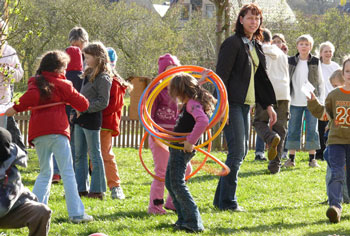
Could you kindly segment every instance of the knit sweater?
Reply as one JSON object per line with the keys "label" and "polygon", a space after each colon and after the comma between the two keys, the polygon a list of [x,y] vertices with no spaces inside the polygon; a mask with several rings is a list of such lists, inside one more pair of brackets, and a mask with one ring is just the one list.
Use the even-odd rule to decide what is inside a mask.
{"label": "knit sweater", "polygon": [[350,116],[347,111],[350,109],[350,91],[347,91],[342,88],[337,88],[329,93],[327,97],[325,102],[325,106],[322,106],[318,100],[316,99],[308,102],[308,109],[315,117],[320,118],[324,117],[326,114],[330,121],[329,125],[330,129],[328,140],[328,144],[350,144]]}

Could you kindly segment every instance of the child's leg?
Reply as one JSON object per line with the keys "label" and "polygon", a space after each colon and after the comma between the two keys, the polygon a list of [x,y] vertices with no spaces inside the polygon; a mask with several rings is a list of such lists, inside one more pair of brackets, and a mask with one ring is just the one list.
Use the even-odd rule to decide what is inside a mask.
{"label": "child's leg", "polygon": [[33,201],[26,201],[21,205],[12,210],[5,216],[0,219],[0,228],[11,229],[16,229],[26,227],[28,227],[29,231],[29,236],[47,236],[49,232],[50,225],[51,211],[46,205]]}
{"label": "child's leg", "polygon": [[329,152],[329,158],[331,170],[331,178],[329,183],[328,186],[329,205],[331,206],[335,206],[340,209],[341,209],[342,194],[342,187],[344,183],[345,173],[344,169],[345,163],[346,154],[345,145],[337,145],[333,144],[335,145],[330,145],[328,146]]}
{"label": "child's leg", "polygon": [[350,203],[349,187],[350,187],[350,153],[350,144],[349,144],[345,146],[347,147],[346,159],[346,168],[345,166],[346,177],[343,190],[343,202],[346,203]]}
{"label": "child's leg", "polygon": [[[149,142],[149,146],[152,152],[154,163],[154,170],[156,175],[161,178],[165,177],[166,170],[169,157],[169,151],[163,147],[160,146],[154,141],[151,135],[148,140]],[[151,185],[149,205],[148,209],[148,213],[157,214],[157,213],[162,214],[167,213],[163,208],[164,201],[163,196],[164,198],[164,187],[165,183],[155,179],[154,178]],[[169,200],[172,206],[172,199],[170,198]]]}
{"label": "child's leg", "polygon": [[121,182],[118,173],[117,165],[115,161],[115,157],[112,148],[112,131],[102,130],[100,131],[101,147],[101,151],[103,159],[105,170],[107,182],[108,187],[111,189],[114,187],[119,187]]}
{"label": "child's leg", "polygon": [[176,208],[176,210],[180,212],[179,219],[183,217],[183,222],[181,222],[181,227],[195,231],[200,231],[204,230],[204,229],[198,208],[193,199],[186,185],[185,180],[185,171],[188,163],[191,159],[195,153],[186,153],[183,151],[170,148],[170,156],[167,171],[168,176],[167,177],[166,184],[167,188],[170,187],[170,191],[169,192],[173,198],[173,202]]}
{"label": "child's leg", "polygon": [[39,202],[41,202],[47,205],[48,203],[50,192],[51,182],[53,174],[52,148],[55,143],[55,135],[44,135],[46,136],[41,136],[34,139],[33,143],[35,146],[39,161],[40,168],[40,172],[36,180],[34,185],[33,192],[38,198]]}
{"label": "child's leg", "polygon": [[304,111],[304,107],[299,107],[291,105],[290,108],[290,119],[288,125],[288,132],[287,136],[286,149],[291,150],[299,150],[300,148],[300,140],[302,123],[302,119]]}
{"label": "child's leg", "polygon": [[92,167],[91,177],[91,181],[90,192],[93,193],[101,193],[106,192],[106,188],[105,171],[101,152],[100,145],[100,131],[98,130],[92,130],[84,129],[83,127],[83,129],[86,139],[88,147],[89,156],[91,160],[93,168]]}
{"label": "child's leg", "polygon": [[84,133],[83,128],[78,125],[75,125],[74,128],[75,150],[75,177],[77,182],[78,188],[78,192],[87,192],[89,189],[89,180],[88,176],[89,172],[87,154],[87,147],[86,138]]}
{"label": "child's leg", "polygon": [[53,147],[53,152],[55,156],[61,175],[64,186],[65,194],[65,198],[69,217],[80,216],[84,216],[84,206],[79,196],[77,189],[77,184],[75,178],[75,174],[73,168],[71,152],[69,141],[67,137],[62,135],[56,135],[56,141]]}
{"label": "child's leg", "polygon": [[307,108],[305,111],[306,131],[306,141],[305,148],[306,150],[310,150],[310,153],[315,154],[315,150],[320,149],[320,144],[318,130],[318,119],[313,116]]}

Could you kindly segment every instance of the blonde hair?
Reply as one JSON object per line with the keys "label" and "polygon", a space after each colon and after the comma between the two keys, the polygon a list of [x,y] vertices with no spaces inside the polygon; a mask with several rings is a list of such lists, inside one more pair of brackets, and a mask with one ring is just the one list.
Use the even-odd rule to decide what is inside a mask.
{"label": "blonde hair", "polygon": [[204,112],[208,115],[211,115],[215,108],[216,100],[206,89],[199,85],[198,81],[194,77],[186,73],[182,72],[174,75],[174,77],[172,78],[168,87],[169,94],[174,100],[178,97],[183,98],[187,98],[192,99],[200,103],[203,107]]}
{"label": "blonde hair", "polygon": [[337,80],[343,84],[345,83],[345,81],[343,75],[342,69],[337,69],[337,70],[333,72],[329,79],[330,83],[331,82],[335,80]]}
{"label": "blonde hair", "polygon": [[328,46],[331,50],[333,54],[335,50],[335,49],[334,45],[329,41],[325,41],[327,42],[324,42],[319,45],[319,49],[316,50],[316,52],[319,57],[322,63],[323,60],[321,56],[322,51]]}
{"label": "blonde hair", "polygon": [[309,34],[306,34],[299,36],[296,41],[296,45],[297,44],[302,41],[306,41],[310,43],[311,44],[311,48],[313,47],[314,41],[311,35]]}
{"label": "blonde hair", "polygon": [[94,57],[96,64],[97,65],[93,68],[91,67],[87,67],[84,72],[82,76],[85,77],[85,76],[89,76],[89,82],[93,82],[97,75],[101,73],[105,73],[111,76],[113,75],[111,67],[109,63],[110,63],[108,53],[105,46],[100,42],[93,42],[88,44],[83,50],[83,54],[88,54]]}
{"label": "blonde hair", "polygon": [[344,72],[346,63],[350,62],[350,55],[346,55],[345,57],[344,55],[343,62],[342,69],[342,73],[344,76]]}

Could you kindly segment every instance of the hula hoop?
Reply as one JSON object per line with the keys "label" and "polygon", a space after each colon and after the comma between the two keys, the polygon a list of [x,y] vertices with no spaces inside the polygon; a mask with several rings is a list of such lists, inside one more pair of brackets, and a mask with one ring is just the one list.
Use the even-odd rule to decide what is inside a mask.
{"label": "hula hoop", "polygon": [[[154,178],[160,181],[164,181],[164,178],[157,176],[150,171],[145,164],[142,157],[142,150],[144,142],[147,136],[150,135],[171,148],[180,149],[184,150],[182,147],[171,144],[173,143],[186,141],[186,136],[190,133],[178,133],[164,129],[154,122],[150,115],[154,101],[158,95],[169,83],[175,73],[182,72],[189,73],[198,79],[201,73],[205,68],[197,66],[179,66],[166,71],[158,75],[147,87],[142,94],[138,106],[138,111],[141,123],[147,132],[146,132],[141,141],[139,150],[139,154],[141,163],[147,172]],[[205,158],[196,170],[190,175],[186,177],[186,180],[195,175],[204,165],[209,156],[210,158],[220,165],[223,169],[217,175],[227,175],[231,171],[226,165],[209,153],[211,150],[211,141],[217,137],[224,127],[228,118],[228,108],[226,88],[222,81],[215,73],[211,71],[205,81],[213,84],[217,93],[217,103],[214,111],[212,115],[209,119],[209,123],[206,130],[208,134],[208,139],[201,144],[194,147],[194,149],[204,154]],[[212,137],[211,134],[210,129],[220,121],[224,115],[223,121],[216,133]],[[200,149],[208,144],[208,152]]]}
{"label": "hula hoop", "polygon": [[[67,104],[64,102],[55,102],[57,103],[52,103],[41,105],[36,106],[32,107],[28,107],[27,111],[28,110],[35,110],[49,107],[63,104]],[[4,113],[0,113],[0,116],[4,116],[6,114]]]}

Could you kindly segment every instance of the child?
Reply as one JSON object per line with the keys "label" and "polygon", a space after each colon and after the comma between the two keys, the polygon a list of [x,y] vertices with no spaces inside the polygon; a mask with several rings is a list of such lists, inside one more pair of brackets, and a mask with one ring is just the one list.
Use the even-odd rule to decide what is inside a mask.
{"label": "child", "polygon": [[38,235],[43,236],[48,235],[50,224],[51,210],[44,204],[38,203],[35,195],[31,193],[28,189],[24,187],[21,180],[21,176],[18,170],[17,166],[26,167],[27,165],[27,156],[25,152],[15,144],[12,141],[11,134],[5,129],[0,127],[0,206],[0,228],[17,228],[28,227],[29,231],[29,236],[33,236]]}
{"label": "child", "polygon": [[[83,50],[87,67],[85,70],[83,75],[84,79],[81,90],[80,92],[88,99],[90,104],[88,109],[82,113],[77,112],[77,118],[74,125],[75,151],[76,158],[75,169],[77,183],[80,196],[87,196],[90,198],[98,198],[102,200],[106,189],[105,171],[100,146],[100,130],[102,123],[102,112],[107,106],[109,101],[111,84],[111,71],[108,64],[109,60],[107,51],[104,45],[98,42],[88,44]],[[92,163],[91,181],[91,185],[89,189],[89,169],[87,157],[88,152]]]}
{"label": "child", "polygon": [[[151,118],[159,125],[163,128],[169,130],[173,130],[176,122],[177,108],[177,104],[169,97],[168,88],[164,88],[154,101],[151,113]],[[159,142],[151,136],[148,137],[149,145],[153,155],[154,165],[154,170],[156,175],[161,178],[165,178],[166,169],[169,158],[169,150],[167,146]],[[148,209],[148,214],[166,214],[166,212],[163,208],[164,202],[163,198],[164,196],[164,187],[165,183],[156,179],[153,179],[150,192],[150,199]],[[160,56],[158,60],[158,72],[159,74],[174,67],[181,65],[177,57],[167,53],[167,54]],[[168,195],[165,205],[165,209],[175,210],[171,197]],[[192,170],[191,162],[189,162],[186,171],[186,176],[190,174]]]}
{"label": "child", "polygon": [[288,53],[288,49],[284,35],[280,33],[277,33],[272,36],[272,41],[271,43],[275,45],[279,48],[287,55]]}
{"label": "child", "polygon": [[183,144],[175,144],[183,147],[184,150],[169,148],[170,154],[169,160],[166,173],[165,184],[172,198],[178,217],[175,226],[183,230],[187,230],[193,232],[202,232],[204,229],[198,208],[194,201],[185,184],[185,173],[187,164],[195,154],[194,147],[202,134],[207,128],[209,121],[208,117],[214,109],[216,101],[208,91],[201,87],[196,79],[190,75],[185,73],[179,73],[173,77],[169,85],[169,93],[172,98],[180,101],[183,105],[178,117],[173,131],[181,133],[190,132]]}
{"label": "child", "polygon": [[[345,81],[344,80],[341,69],[338,69],[329,77],[330,83],[333,87],[335,90],[335,88],[344,86]],[[327,162],[326,182],[327,192],[327,197],[328,195],[328,185],[330,181],[331,177],[331,170],[328,156],[328,149],[327,146],[324,152],[324,158]],[[347,188],[346,180],[344,179],[343,189],[342,194],[344,204],[345,203],[349,203],[350,201]],[[325,143],[328,138],[329,129],[328,131],[326,127],[325,136]],[[328,200],[325,202],[328,203]]]}
{"label": "child", "polygon": [[[66,53],[70,56],[70,61],[67,66],[66,73],[66,78],[70,81],[72,82],[74,88],[78,91],[80,91],[82,83],[81,74],[82,76],[83,70],[83,64],[82,53],[79,47],[73,46],[71,46],[65,49]],[[54,174],[53,176],[52,183],[57,183],[60,181],[61,177],[59,173],[58,167],[56,162],[55,157],[53,157],[54,165]],[[74,137],[74,135],[73,134],[70,141],[70,143],[72,152],[73,162],[73,166],[74,168],[75,160]],[[69,116],[72,108],[70,105],[66,105],[66,111],[69,121],[70,121]],[[74,130],[72,128],[74,124],[70,122],[70,132],[73,133]]]}
{"label": "child", "polygon": [[326,213],[327,216],[332,223],[336,223],[340,222],[342,207],[341,208],[342,191],[345,175],[344,168],[346,164],[346,171],[347,175],[346,179],[348,184],[350,179],[350,148],[349,125],[349,115],[347,112],[350,108],[350,57],[343,62],[343,75],[345,82],[343,87],[339,87],[330,92],[326,99],[325,106],[322,106],[318,100],[316,99],[314,94],[312,94],[311,98],[308,102],[308,107],[312,113],[314,115],[319,118],[324,117],[326,112],[329,123],[328,152],[328,157],[331,170],[331,178],[328,187],[329,207]]}
{"label": "child", "polygon": [[313,38],[309,35],[301,35],[297,40],[297,48],[298,52],[295,56],[288,58],[289,68],[289,73],[291,81],[290,88],[291,95],[290,118],[288,126],[288,131],[286,147],[289,151],[289,159],[285,162],[284,167],[295,167],[295,156],[296,150],[301,150],[300,139],[303,121],[302,117],[305,117],[306,125],[306,141],[305,148],[309,153],[309,166],[312,167],[320,167],[319,166],[315,158],[316,149],[320,148],[317,126],[317,119],[313,117],[307,107],[307,101],[306,96],[301,89],[307,82],[311,83],[315,89],[315,94],[322,102],[324,99],[324,86],[320,62],[319,59],[310,54],[313,44]]}
{"label": "child", "polygon": [[[93,220],[92,216],[87,215],[84,211],[84,206],[77,192],[77,185],[75,180],[70,146],[69,141],[70,136],[68,119],[65,110],[65,104],[59,104],[45,108],[33,110],[30,118],[28,139],[30,144],[35,145],[39,161],[40,168],[40,172],[34,184],[33,193],[38,197],[39,201],[47,205],[49,200],[51,180],[53,175],[53,171],[52,154],[54,154],[61,174],[64,186],[66,203],[70,220],[74,223],[87,222]],[[6,111],[6,115],[13,116],[15,113],[25,111],[30,107],[61,102],[68,103],[76,109],[80,111],[86,110],[89,104],[87,99],[74,89],[71,83],[65,78],[64,73],[69,61],[69,56],[65,53],[61,51],[49,51],[43,56],[35,77],[30,78],[28,82],[28,90],[19,98],[19,103]]]}
{"label": "child", "polygon": [[112,199],[126,199],[122,189],[120,185],[120,180],[114,154],[112,148],[112,136],[118,136],[120,132],[119,127],[123,105],[124,103],[123,98],[126,91],[131,85],[128,83],[121,77],[118,74],[114,69],[117,58],[114,48],[107,48],[111,66],[113,70],[112,84],[110,91],[109,103],[107,107],[103,110],[102,115],[102,125],[100,134],[101,144],[101,149],[105,170],[107,180],[107,184],[111,191],[111,195]]}

